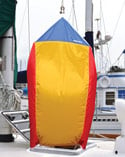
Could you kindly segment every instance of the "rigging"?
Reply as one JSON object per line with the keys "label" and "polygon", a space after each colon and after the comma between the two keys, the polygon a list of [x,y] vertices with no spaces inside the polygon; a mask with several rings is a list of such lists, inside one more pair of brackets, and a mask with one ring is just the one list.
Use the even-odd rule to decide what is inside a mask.
{"label": "rigging", "polygon": [[75,26],[77,31],[78,31],[77,19],[76,16],[75,6],[75,2],[76,1],[72,0],[72,5],[70,13],[69,20],[72,18],[72,25]]}
{"label": "rigging", "polygon": [[[109,53],[109,46],[108,42],[113,38],[109,35],[106,35],[106,30],[104,17],[103,13],[102,0],[100,0],[100,18],[95,19],[97,23],[97,32],[95,41],[95,45],[93,46],[95,46],[96,58],[95,56],[97,63],[96,61],[97,67],[97,69],[100,71],[106,72],[107,70],[111,65],[111,61]],[[104,32],[104,40],[102,37],[102,32]],[[105,44],[106,48],[105,46],[106,49],[104,49],[103,45],[104,46]],[[106,52],[106,53],[103,52],[103,48]],[[97,51],[98,49],[100,53],[97,53]],[[102,27],[103,25],[103,30],[102,31]],[[103,21],[103,24],[102,23]]]}
{"label": "rigging", "polygon": [[[119,14],[115,27],[115,29],[114,29],[112,37],[114,37],[116,33],[116,31],[118,27],[119,22],[123,11],[124,11],[125,4],[125,0],[124,0],[123,4],[121,6],[120,14]],[[121,57],[123,53],[121,53],[120,56],[118,56],[116,60],[113,64],[114,65],[118,62]],[[109,46],[111,47],[111,45],[113,41],[112,41]]]}
{"label": "rigging", "polygon": [[[124,1],[121,8],[120,13],[117,20],[114,31],[113,30],[113,34],[112,36],[113,38],[115,34],[118,27],[119,22],[123,11],[125,6],[125,0]],[[110,45],[111,47],[111,42]]]}
{"label": "rigging", "polygon": [[65,0],[62,0],[60,10],[60,12],[58,13],[63,14],[65,13],[64,1]]}

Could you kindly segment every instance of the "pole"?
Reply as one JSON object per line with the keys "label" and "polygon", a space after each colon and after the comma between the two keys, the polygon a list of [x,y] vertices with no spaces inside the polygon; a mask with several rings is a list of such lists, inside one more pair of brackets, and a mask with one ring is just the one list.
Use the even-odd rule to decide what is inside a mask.
{"label": "pole", "polygon": [[94,55],[94,49],[93,34],[93,7],[92,0],[86,0],[86,6],[85,4],[86,8],[85,11],[86,9],[85,13],[86,11],[85,16],[85,38],[86,40],[90,45],[92,47],[93,53]]}
{"label": "pole", "polygon": [[30,6],[29,1],[30,0],[27,0],[28,12],[28,36],[29,40],[28,38],[29,44],[28,42],[29,50],[29,54],[30,52],[30,11],[29,4]]}

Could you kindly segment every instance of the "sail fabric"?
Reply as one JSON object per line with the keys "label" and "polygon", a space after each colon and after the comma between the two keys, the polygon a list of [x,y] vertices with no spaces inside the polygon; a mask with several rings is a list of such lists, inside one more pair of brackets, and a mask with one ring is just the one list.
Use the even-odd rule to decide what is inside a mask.
{"label": "sail fabric", "polygon": [[95,104],[96,82],[96,71],[94,59],[91,48],[86,41],[79,36],[79,35],[64,18],[59,19],[52,27],[35,42],[33,44],[29,57],[27,74],[28,82],[29,113],[30,115],[30,147],[33,147],[38,144],[46,146],[61,146],[59,147],[74,146],[80,144],[84,149],[86,146],[88,137],[91,125]]}
{"label": "sail fabric", "polygon": [[6,0],[0,0],[0,37],[5,34],[8,29],[14,24],[15,19],[15,15],[16,1],[14,0],[8,0],[10,1]]}

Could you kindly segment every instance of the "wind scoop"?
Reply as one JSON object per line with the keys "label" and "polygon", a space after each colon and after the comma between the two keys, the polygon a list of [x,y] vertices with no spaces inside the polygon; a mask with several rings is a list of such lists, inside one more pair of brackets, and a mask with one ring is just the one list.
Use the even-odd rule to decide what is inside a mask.
{"label": "wind scoop", "polygon": [[94,59],[91,47],[88,44],[71,26],[63,17],[46,31],[35,43],[34,41],[31,52],[29,57],[27,74],[28,78],[28,91],[29,105],[30,129],[30,147],[32,148],[39,144],[42,146],[55,147],[68,147],[72,146],[81,145],[82,148],[86,148],[87,141],[90,129],[94,111],[95,105],[96,83],[97,78],[96,75],[96,71]]}

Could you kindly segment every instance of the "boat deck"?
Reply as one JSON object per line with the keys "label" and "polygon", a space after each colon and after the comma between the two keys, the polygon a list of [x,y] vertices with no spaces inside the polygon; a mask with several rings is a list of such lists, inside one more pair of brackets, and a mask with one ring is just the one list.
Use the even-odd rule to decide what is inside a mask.
{"label": "boat deck", "polygon": [[[55,153],[50,154],[44,153],[38,153],[29,151],[29,146],[22,137],[18,136],[17,137],[15,140],[15,142],[9,143],[0,143],[0,152],[1,156],[6,157],[24,157],[69,157],[69,156],[71,157],[71,155],[67,156],[69,155],[53,154]],[[95,142],[95,146],[84,151],[78,155],[74,155],[72,156],[83,157],[106,157],[124,157],[125,155],[123,154],[119,154],[117,155],[113,153],[114,143],[114,141],[106,141],[99,139],[100,140],[93,139],[91,139],[88,141],[94,144]]]}

